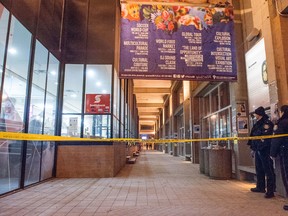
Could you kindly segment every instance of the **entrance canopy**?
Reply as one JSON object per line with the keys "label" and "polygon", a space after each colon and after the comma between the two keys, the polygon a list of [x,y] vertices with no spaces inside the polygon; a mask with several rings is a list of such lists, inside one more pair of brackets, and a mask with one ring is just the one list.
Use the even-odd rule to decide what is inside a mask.
{"label": "entrance canopy", "polygon": [[120,65],[119,74],[120,78],[143,79],[165,79],[219,81],[234,81],[237,79],[236,65],[236,57],[234,43],[234,22],[233,7],[229,2],[221,3],[199,0],[188,0],[184,1],[174,0],[152,1],[121,1],[121,32],[120,55]]}

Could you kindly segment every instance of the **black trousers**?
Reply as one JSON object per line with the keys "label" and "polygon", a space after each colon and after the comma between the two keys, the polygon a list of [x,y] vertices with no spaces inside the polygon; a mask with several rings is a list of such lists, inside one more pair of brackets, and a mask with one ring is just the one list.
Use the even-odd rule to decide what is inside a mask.
{"label": "black trousers", "polygon": [[[274,193],[276,187],[275,180],[275,175],[273,165],[273,161],[270,157],[268,152],[264,151],[256,151],[255,154],[255,162],[256,172],[257,182],[256,187],[261,190],[265,190],[267,186],[267,193]],[[266,182],[265,179],[265,175],[266,177]]]}
{"label": "black trousers", "polygon": [[281,174],[283,182],[286,192],[287,196],[288,194],[288,147],[284,147],[282,146],[280,154],[280,162]]}

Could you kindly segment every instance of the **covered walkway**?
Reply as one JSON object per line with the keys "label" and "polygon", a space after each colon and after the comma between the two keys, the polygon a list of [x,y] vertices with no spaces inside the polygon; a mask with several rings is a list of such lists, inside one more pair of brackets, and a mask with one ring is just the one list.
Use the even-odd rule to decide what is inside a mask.
{"label": "covered walkway", "polygon": [[45,183],[40,184],[8,196],[0,198],[0,216],[18,216],[23,215],[32,216],[40,215],[62,216],[66,215],[73,216],[79,215],[84,216],[93,215],[100,216],[104,215],[111,216],[136,216],[140,215],[159,216],[205,216],[214,216],[218,215],[225,216],[252,216],[256,215],[263,216],[274,216],[287,215],[287,212],[281,209],[286,200],[280,196],[270,199],[265,199],[262,194],[249,192],[249,189],[255,184],[233,180],[213,180],[206,176],[199,173],[199,165],[182,160],[180,157],[176,157],[151,150],[152,151],[142,151],[135,164],[127,164],[123,170],[114,178],[88,179],[54,179]]}

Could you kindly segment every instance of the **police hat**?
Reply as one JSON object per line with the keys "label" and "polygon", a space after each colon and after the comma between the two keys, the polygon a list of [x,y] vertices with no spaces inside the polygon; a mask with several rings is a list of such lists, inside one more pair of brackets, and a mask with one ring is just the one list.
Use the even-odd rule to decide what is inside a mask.
{"label": "police hat", "polygon": [[255,114],[262,116],[266,115],[265,114],[265,109],[261,106],[259,107],[255,110]]}

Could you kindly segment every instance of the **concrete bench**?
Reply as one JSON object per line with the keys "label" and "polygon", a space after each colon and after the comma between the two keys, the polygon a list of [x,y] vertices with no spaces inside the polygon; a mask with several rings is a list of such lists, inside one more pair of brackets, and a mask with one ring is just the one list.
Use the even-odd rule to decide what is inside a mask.
{"label": "concrete bench", "polygon": [[239,165],[238,168],[240,172],[240,180],[253,181],[257,180],[256,179],[256,171],[254,166],[243,166]]}
{"label": "concrete bench", "polygon": [[140,155],[139,152],[133,152],[133,156],[139,157],[138,156]]}
{"label": "concrete bench", "polygon": [[135,164],[136,163],[136,159],[138,158],[132,157],[134,158],[130,158],[127,163],[131,164]]}
{"label": "concrete bench", "polygon": [[185,161],[191,161],[191,155],[185,155]]}
{"label": "concrete bench", "polygon": [[130,160],[131,156],[126,156],[126,162],[128,162]]}

